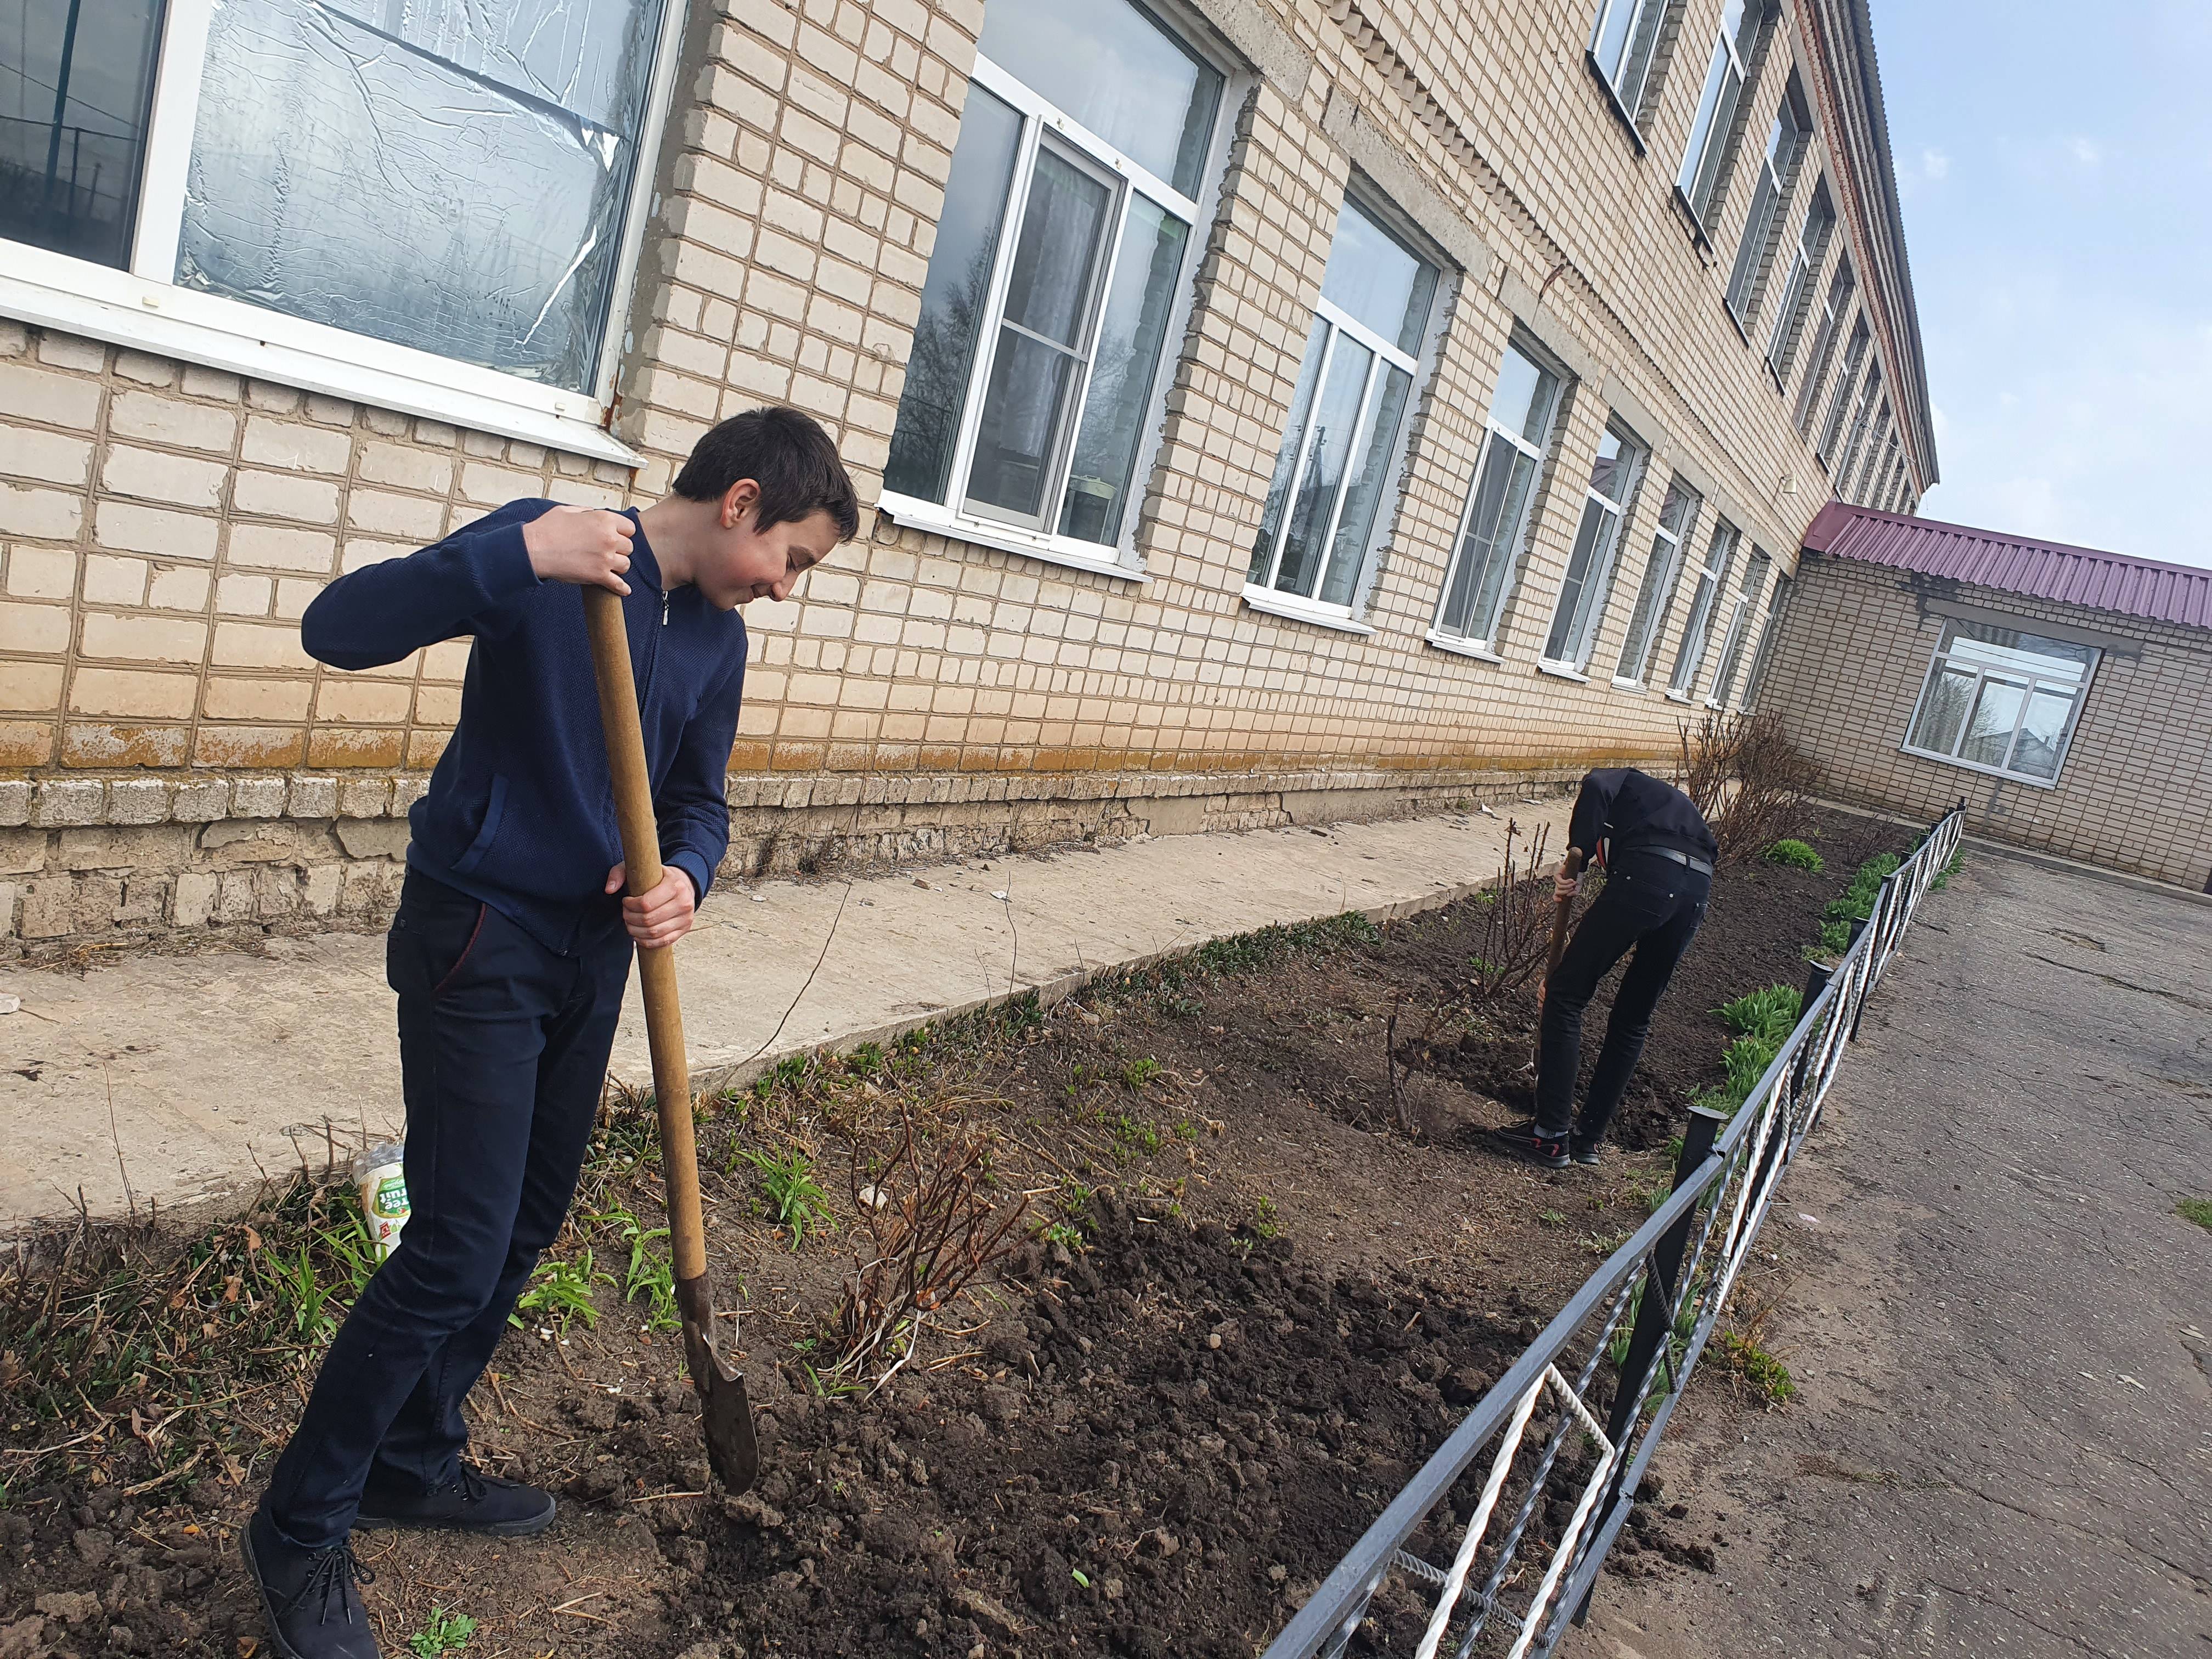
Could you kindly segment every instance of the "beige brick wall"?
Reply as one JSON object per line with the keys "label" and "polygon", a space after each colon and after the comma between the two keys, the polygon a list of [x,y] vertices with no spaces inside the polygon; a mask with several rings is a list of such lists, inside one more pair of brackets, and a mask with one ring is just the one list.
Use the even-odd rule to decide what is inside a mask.
{"label": "beige brick wall", "polygon": [[[1964,797],[1972,834],[2212,891],[2212,774],[2205,765],[2206,732],[2212,731],[2212,633],[1810,554],[1778,634],[1758,702],[1782,714],[1802,745],[1822,758],[1838,798],[1929,819]],[[2013,618],[2031,631],[2038,622],[2088,630],[2113,641],[2099,663],[2056,787],[2044,788],[1900,750],[1947,617],[1941,605],[1964,605]]]}
{"label": "beige brick wall", "polygon": [[[1789,418],[1797,387],[1778,390],[1722,301],[1750,183],[1740,163],[1710,248],[1692,234],[1672,189],[1722,0],[1685,0],[1677,48],[1637,144],[1583,62],[1588,9],[1499,0],[1452,9],[1420,0],[1199,0],[1194,10],[1246,61],[1221,118],[1234,128],[1136,533],[1142,581],[951,541],[864,511],[861,536],[784,604],[749,606],[753,657],[732,775],[738,866],[980,844],[1058,830],[1114,835],[1168,799],[1164,824],[1278,821],[1336,793],[1348,811],[1437,802],[1671,750],[1680,707],[1659,692],[1689,608],[1686,580],[1655,652],[1652,690],[1609,684],[1670,472],[1682,471],[1705,496],[1697,544],[1723,511],[1785,568],[1827,485]],[[0,774],[59,799],[82,779],[108,805],[134,780],[180,791],[253,779],[374,778],[388,802],[418,788],[455,715],[465,647],[442,645],[383,672],[337,673],[301,653],[296,618],[332,576],[415,547],[517,495],[612,505],[655,497],[708,423],[768,399],[791,401],[828,422],[871,501],[878,489],[981,15],[981,0],[699,0],[661,152],[613,429],[645,458],[639,471],[0,320]],[[1240,591],[1346,181],[1356,170],[1452,258],[1434,368],[1416,404],[1398,512],[1378,555],[1360,636],[1251,611]],[[1505,340],[1517,323],[1576,375],[1495,665],[1426,644]],[[1656,448],[1628,526],[1587,686],[1535,671],[1601,431],[1612,412]],[[1747,142],[1755,146],[1806,39],[1793,5],[1745,95]],[[1829,149],[1814,140],[1781,234],[1794,237]],[[301,884],[337,847],[332,818],[292,864]],[[1830,254],[1869,234],[1848,216]],[[64,873],[55,827],[43,870]]]}

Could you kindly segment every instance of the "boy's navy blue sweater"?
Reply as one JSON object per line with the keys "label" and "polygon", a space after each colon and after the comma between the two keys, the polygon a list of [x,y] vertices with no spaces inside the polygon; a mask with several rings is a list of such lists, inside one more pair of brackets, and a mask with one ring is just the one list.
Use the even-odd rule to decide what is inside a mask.
{"label": "boy's navy blue sweater", "polygon": [[[354,671],[388,665],[439,641],[472,635],[458,726],[410,818],[410,866],[501,911],[553,951],[572,952],[587,915],[605,914],[604,882],[623,856],[580,587],[537,578],[524,544],[523,526],[556,505],[548,500],[519,500],[410,556],[368,566],[333,581],[305,611],[301,630],[307,652],[331,666]],[[623,602],[664,862],[685,870],[703,901],[728,842],[726,773],[734,739],[747,646],[742,618],[713,608],[693,586],[665,592],[658,564],[641,528],[633,537],[629,596]]]}

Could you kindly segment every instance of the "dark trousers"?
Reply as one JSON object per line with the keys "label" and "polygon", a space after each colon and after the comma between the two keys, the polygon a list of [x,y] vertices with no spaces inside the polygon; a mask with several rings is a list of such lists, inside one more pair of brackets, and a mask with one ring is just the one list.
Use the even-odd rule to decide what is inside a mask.
{"label": "dark trousers", "polygon": [[397,995],[406,1123],[404,1171],[412,1210],[397,1251],[376,1271],[332,1342],[296,1431],[276,1467],[265,1501],[278,1530],[300,1547],[319,1549],[344,1541],[366,1486],[418,1492],[450,1481],[469,1437],[460,1404],[489,1362],[541,1252],[556,1236],[571,1200],[595,1117],[633,951],[614,899],[595,910],[574,955],[556,955],[495,910],[410,870],[387,943],[387,977]]}
{"label": "dark trousers", "polygon": [[1604,1135],[1643,1049],[1653,1010],[1705,915],[1711,878],[1656,854],[1630,850],[1616,856],[1599,896],[1576,930],[1557,970],[1547,980],[1540,1028],[1535,1130],[1550,1138],[1568,1135],[1579,1066],[1583,1012],[1599,984],[1625,953],[1635,951],[1614,999],[1605,1039],[1574,1133],[1593,1144]]}

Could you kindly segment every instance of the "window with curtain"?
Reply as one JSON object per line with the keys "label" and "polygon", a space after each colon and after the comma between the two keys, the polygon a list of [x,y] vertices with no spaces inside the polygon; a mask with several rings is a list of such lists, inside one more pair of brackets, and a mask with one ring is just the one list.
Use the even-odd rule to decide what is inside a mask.
{"label": "window with curtain", "polygon": [[1692,606],[1670,678],[1669,694],[1685,699],[1692,694],[1706,657],[1715,613],[1726,586],[1741,532],[1725,519],[1718,519],[1708,544],[1704,562],[1698,573]]}
{"label": "window with curtain", "polygon": [[1010,0],[987,9],[884,477],[889,511],[957,533],[963,524],[1012,532],[1081,556],[1112,558],[1134,526],[1140,459],[1158,419],[1170,330],[1191,276],[1198,216],[1224,76],[1148,12],[1126,0]]}
{"label": "window with curtain", "polygon": [[1700,502],[1699,495],[1678,475],[1670,481],[1616,670],[1615,684],[1627,688],[1644,685],[1650,658],[1671,610]]}
{"label": "window with curtain", "polygon": [[1589,46],[1591,58],[1632,126],[1638,125],[1647,88],[1650,85],[1668,0],[1600,0]]}
{"label": "window with curtain", "polygon": [[[1790,261],[1767,348],[1767,361],[1778,385],[1786,386],[1802,335],[1810,300],[1814,276],[1820,268],[1834,222],[1832,206],[1825,181],[1816,185],[1799,234],[1791,246]],[[1832,337],[1830,324],[1824,315],[1822,335]],[[1815,357],[1823,349],[1823,338],[1815,337]],[[1831,291],[1831,307],[1837,296]]]}
{"label": "window with curtain", "polygon": [[1496,393],[1486,417],[1485,441],[1470,485],[1431,638],[1490,650],[1510,592],[1511,574],[1524,549],[1533,504],[1563,391],[1564,379],[1516,342],[1504,349]]}
{"label": "window with curtain", "polygon": [[0,238],[120,269],[129,265],[160,35],[160,0],[109,0],[88,9],[81,0],[12,0],[0,7]]}
{"label": "window with curtain", "polygon": [[1728,707],[1734,695],[1735,682],[1749,637],[1751,619],[1755,616],[1771,564],[1770,556],[1754,546],[1741,589],[1730,610],[1720,653],[1719,665],[1706,700],[1708,706],[1717,709]]}
{"label": "window with curtain", "polygon": [[1334,608],[1352,606],[1394,480],[1421,348],[1433,307],[1439,272],[1384,228],[1378,216],[1347,198],[1340,214],[1312,331],[1249,564],[1248,587]]}
{"label": "window with curtain", "polygon": [[1725,0],[1717,40],[1677,181],[1695,219],[1708,228],[1716,213],[1722,171],[1737,124],[1745,82],[1764,19],[1765,0]]}
{"label": "window with curtain", "polygon": [[1547,660],[1579,673],[1586,669],[1608,600],[1623,524],[1630,515],[1649,451],[1616,422],[1609,422],[1602,434],[1586,489],[1583,511],[1543,654]]}
{"label": "window with curtain", "polygon": [[1802,92],[1793,72],[1769,132],[1761,156],[1752,202],[1726,294],[1726,301],[1733,314],[1748,330],[1758,315],[1773,259],[1774,245],[1787,218],[1796,178],[1811,130]]}
{"label": "window with curtain", "polygon": [[1843,434],[1871,341],[1865,314],[1861,313],[1853,325],[1844,353],[1843,367],[1837,379],[1828,414],[1816,452],[1823,463],[1833,465],[1838,444]]}
{"label": "window with curtain", "polygon": [[1826,383],[1850,308],[1855,291],[1855,279],[1847,257],[1839,258],[1838,268],[1827,288],[1796,410],[1796,424],[1802,435],[1809,437],[1821,390]]}
{"label": "window with curtain", "polygon": [[1947,623],[1902,746],[1909,752],[2045,786],[2056,782],[2100,653],[2096,647],[1990,624],[1959,620]]}

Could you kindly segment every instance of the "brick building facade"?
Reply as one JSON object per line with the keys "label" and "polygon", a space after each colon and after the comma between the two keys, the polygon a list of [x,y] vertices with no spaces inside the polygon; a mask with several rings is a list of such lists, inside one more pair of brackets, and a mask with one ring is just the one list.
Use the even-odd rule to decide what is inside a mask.
{"label": "brick building facade", "polygon": [[1778,713],[1802,746],[1822,761],[1836,798],[1926,821],[1963,799],[1972,834],[2212,892],[2212,572],[1836,506],[1809,528],[1798,579],[1753,688],[1758,707]]}
{"label": "brick building facade", "polygon": [[[465,641],[369,673],[338,673],[301,654],[295,620],[322,584],[523,495],[613,506],[653,499],[710,422],[768,399],[793,402],[830,426],[869,502],[860,538],[784,604],[749,606],[752,654],[731,785],[733,870],[1395,811],[1569,779],[1593,763],[1666,755],[1687,708],[1735,704],[1809,520],[1832,496],[1909,509],[1936,477],[1923,374],[1864,0],[1487,0],[1455,9],[1405,0],[607,0],[418,7],[386,31],[379,8],[276,0],[120,0],[97,40],[64,41],[64,6],[34,0],[28,46],[0,42],[0,112],[37,130],[0,161],[0,940],[43,950],[131,933],[378,915],[394,893],[406,822],[456,711]],[[428,86],[458,114],[434,140],[412,115]]]}

